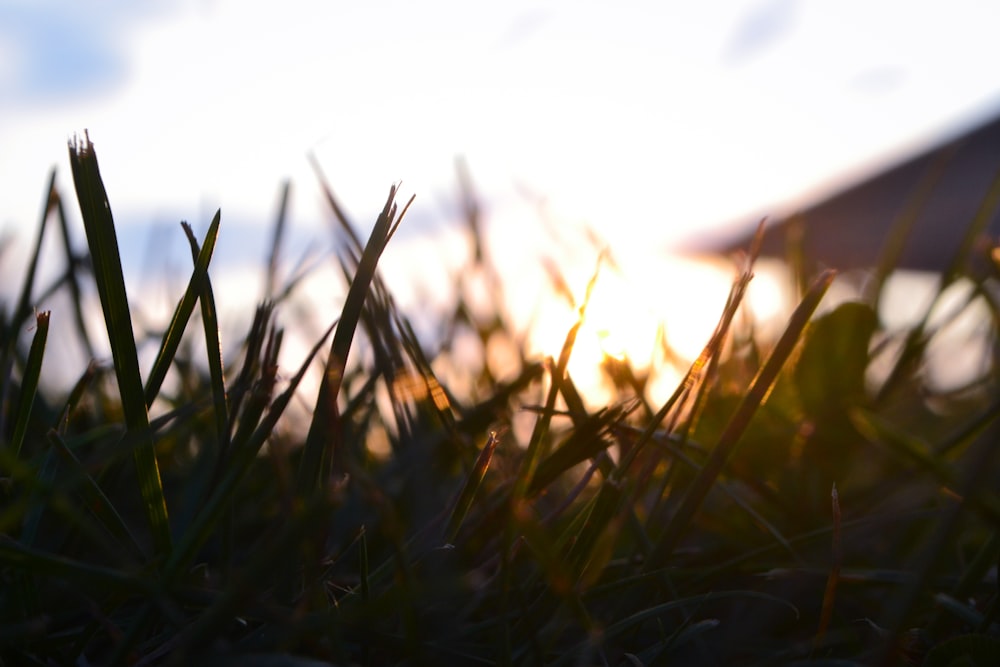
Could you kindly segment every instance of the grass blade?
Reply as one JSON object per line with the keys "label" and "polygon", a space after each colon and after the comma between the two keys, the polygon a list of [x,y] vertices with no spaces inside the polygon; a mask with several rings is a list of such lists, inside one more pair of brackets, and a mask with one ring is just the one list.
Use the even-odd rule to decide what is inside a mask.
{"label": "grass blade", "polygon": [[481,451],[472,470],[467,478],[462,490],[455,503],[447,524],[444,537],[446,543],[451,543],[457,535],[464,519],[470,508],[477,492],[484,478],[499,440],[499,436],[496,431],[492,431],[486,444]]}
{"label": "grass blade", "polygon": [[58,191],[53,191],[51,196],[54,200],[53,204],[60,227],[60,238],[66,269],[65,280],[70,292],[76,331],[89,359],[95,358],[96,354],[87,328],[83,311],[83,300],[78,273],[83,264],[73,249],[62,197]]}
{"label": "grass blade", "polygon": [[843,556],[843,549],[841,539],[841,511],[838,492],[834,484],[831,493],[831,502],[833,523],[832,528],[832,561],[823,598],[819,626],[814,642],[814,648],[821,646],[832,621],[837,588],[839,583]]}
{"label": "grass blade", "polygon": [[83,143],[76,139],[69,145],[70,162],[94,268],[95,278],[108,332],[127,430],[140,437],[133,454],[143,505],[157,554],[162,555],[170,552],[171,540],[167,508],[159,472],[144,394],[114,223],[105,188],[100,175],[96,154],[89,138],[86,134]]}
{"label": "grass blade", "polygon": [[793,313],[784,332],[721,435],[706,464],[687,490],[676,512],[669,522],[647,563],[647,570],[656,569],[663,566],[674,550],[739,441],[754,414],[764,400],[785,362],[792,353],[811,316],[833,280],[834,272],[826,271],[817,278],[803,300]]}
{"label": "grass blade", "polygon": [[602,256],[599,256],[597,264],[587,286],[584,298],[579,308],[577,320],[569,330],[564,341],[558,361],[551,373],[550,379],[551,383],[543,410],[535,424],[515,485],[512,498],[515,503],[519,503],[527,494],[539,463],[546,454],[544,444],[554,410],[556,401],[562,386],[571,354],[575,344],[578,332],[583,324],[588,304],[599,274]]}
{"label": "grass blade", "polygon": [[207,540],[224,510],[229,506],[235,488],[243,477],[262,446],[271,434],[278,420],[284,411],[318,351],[329,335],[329,330],[309,353],[296,374],[291,378],[285,391],[276,398],[255,431],[247,437],[247,441],[234,448],[233,457],[228,461],[222,476],[202,506],[198,515],[172,555],[166,567],[164,576],[168,581],[189,564],[199,546]]}
{"label": "grass blade", "polygon": [[266,274],[264,299],[271,299],[275,298],[275,291],[277,282],[278,264],[285,234],[288,206],[291,188],[291,182],[287,180],[282,185],[278,212],[275,222]]}
{"label": "grass blade", "polygon": [[337,403],[351,346],[369,289],[376,274],[377,262],[410,203],[397,216],[396,189],[393,185],[358,263],[356,273],[350,285],[334,336],[319,391],[297,476],[297,488],[300,495],[309,496],[325,477],[323,472],[328,465],[334,465],[338,472],[344,472],[345,454],[342,450],[342,426]]}
{"label": "grass blade", "polygon": [[198,256],[185,293],[175,309],[172,319],[162,340],[161,345],[147,381],[144,394],[147,407],[151,406],[173,361],[196,302],[207,284],[208,268],[215,246],[218,235],[221,213],[218,209],[206,234],[205,241]]}
{"label": "grass blade", "polygon": [[[228,398],[225,385],[225,379],[218,320],[213,290],[210,277],[206,274],[199,300],[205,337],[208,366],[212,390],[214,412],[216,420],[216,436],[220,451],[229,451],[229,415]],[[189,225],[184,224],[183,228],[191,247],[193,261],[197,263],[200,256],[198,244]]]}
{"label": "grass blade", "polygon": [[[11,386],[11,372],[14,366],[15,350],[22,325],[27,319],[31,311],[31,296],[33,292],[41,249],[48,218],[55,199],[55,183],[56,173],[54,168],[50,174],[49,185],[38,228],[38,234],[15,310],[7,326],[0,326],[0,368],[3,372],[0,376],[0,402],[6,404]],[[6,410],[0,410],[0,433],[7,433],[6,422]],[[15,450],[19,450],[21,445],[16,445]]]}
{"label": "grass blade", "polygon": [[41,249],[48,218],[57,198],[55,187],[56,172],[54,168],[50,174],[49,185],[47,191],[46,202],[43,208],[38,230],[38,235],[26,273],[25,278],[14,315],[13,328],[16,333],[22,322],[26,321],[31,311],[31,297],[36,278]]}
{"label": "grass blade", "polygon": [[11,444],[14,456],[19,456],[27,429],[36,395],[49,326],[50,312],[46,311],[36,315],[36,331],[32,343],[22,381],[13,438]]}

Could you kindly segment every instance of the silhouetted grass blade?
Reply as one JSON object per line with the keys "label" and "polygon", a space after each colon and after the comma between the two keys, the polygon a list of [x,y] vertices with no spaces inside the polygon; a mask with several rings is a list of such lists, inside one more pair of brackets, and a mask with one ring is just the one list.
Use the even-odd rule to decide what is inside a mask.
{"label": "silhouetted grass blade", "polygon": [[584,321],[587,307],[599,274],[601,258],[598,262],[588,283],[584,298],[578,310],[578,319],[570,328],[565,338],[559,357],[550,373],[550,385],[544,407],[535,423],[518,475],[513,492],[513,499],[516,504],[527,494],[538,465],[547,452],[545,444],[556,402],[566,375],[567,368],[578,333]]}
{"label": "silhouetted grass blade", "polygon": [[163,338],[158,353],[146,382],[145,397],[147,407],[151,406],[159,392],[162,383],[173,361],[196,302],[204,292],[208,279],[208,266],[211,260],[218,234],[221,215],[221,211],[217,211],[210,225],[185,292],[177,306]]}
{"label": "silhouetted grass blade", "polygon": [[499,440],[497,432],[491,432],[488,439],[469,474],[463,487],[454,505],[445,530],[444,539],[447,544],[454,541],[469,510],[488,468]]}
{"label": "silhouetted grass blade", "polygon": [[170,551],[171,539],[167,508],[154,449],[141,377],[114,223],[106,192],[101,178],[93,145],[86,134],[82,142],[77,139],[70,143],[69,150],[73,176],[94,268],[94,273],[109,337],[127,429],[140,439],[134,450],[135,465],[144,509],[157,553],[162,555]]}
{"label": "silhouetted grass blade", "polygon": [[177,548],[166,566],[164,577],[169,579],[178,575],[190,562],[199,546],[203,544],[217,527],[221,515],[231,501],[236,487],[245,476],[263,444],[271,435],[279,418],[287,407],[313,359],[330,334],[329,330],[311,350],[295,375],[289,380],[288,387],[275,399],[254,431],[248,434],[245,440],[233,439],[233,456],[222,470],[222,475],[206,500],[191,526],[179,542]]}
{"label": "silhouetted grass blade", "polygon": [[[70,143],[70,156],[90,257],[75,254],[51,178],[42,220],[9,309],[0,302],[0,384],[5,384],[0,472],[0,661],[4,664],[214,665],[327,664],[842,664],[996,662],[996,563],[1000,548],[996,461],[1000,250],[977,242],[1000,204],[1000,179],[995,180],[940,285],[972,278],[960,314],[984,317],[975,333],[986,351],[977,377],[956,391],[940,391],[917,364],[951,333],[948,325],[913,324],[896,368],[877,352],[897,353],[902,339],[880,322],[873,307],[854,298],[812,319],[833,274],[824,274],[809,288],[776,344],[746,301],[760,235],[742,258],[715,330],[670,397],[665,364],[682,371],[666,323],[700,319],[701,308],[664,312],[651,365],[601,364],[609,400],[599,406],[568,363],[601,310],[589,303],[597,272],[578,301],[567,287],[562,266],[548,265],[553,286],[579,313],[557,356],[516,325],[490,254],[487,218],[461,162],[455,212],[465,218],[466,258],[458,270],[423,252],[415,270],[445,268],[454,301],[421,300],[410,313],[381,276],[380,257],[402,218],[392,190],[364,246],[324,181],[339,244],[330,269],[347,287],[338,318],[323,335],[301,273],[286,281],[280,263],[291,189],[284,184],[271,250],[260,266],[268,298],[225,350],[211,281],[220,214],[201,240],[182,222],[193,260],[172,318],[160,335],[157,326],[150,299],[127,300],[114,223],[89,139]],[[68,332],[88,346],[83,320],[91,295],[78,289],[84,274],[93,274],[115,366],[92,361],[66,397],[48,383],[54,344]],[[629,306],[658,309],[661,292],[688,285],[636,285],[615,326],[629,327]],[[59,267],[37,250],[51,214],[64,226]],[[905,208],[883,258],[897,254],[917,204]],[[885,400],[871,400],[872,380],[888,371],[899,382]],[[206,347],[185,332],[198,300]],[[966,264],[993,256],[993,273],[961,275]],[[58,319],[39,314],[33,330],[25,325],[36,303],[51,302]],[[155,355],[148,378],[141,378],[135,346]],[[238,374],[227,383],[222,362],[240,355]],[[302,365],[286,370],[286,353],[307,349]],[[314,378],[313,401],[298,392]],[[604,243],[588,230],[587,251]],[[73,298],[74,319],[58,298]]]}
{"label": "silhouetted grass blade", "polygon": [[[222,356],[219,326],[214,295],[210,277],[206,274],[199,300],[205,337],[207,360],[211,383],[214,413],[216,425],[216,437],[220,452],[228,451],[229,445],[229,410]],[[190,226],[185,224],[183,229],[191,247],[192,259],[197,266],[201,253]]]}
{"label": "silhouetted grass blade", "polygon": [[383,251],[406,211],[406,206],[397,218],[396,187],[393,186],[365,247],[350,285],[331,346],[299,467],[297,481],[298,490],[301,495],[310,495],[324,479],[326,468],[332,464],[337,472],[344,472],[346,454],[342,450],[342,423],[337,403],[351,346],[370,286],[375,277],[377,265]]}
{"label": "silhouetted grass blade", "polygon": [[13,454],[16,458],[20,453],[31,415],[39,380],[48,332],[50,315],[49,310],[36,315],[36,328],[24,373],[20,390],[18,409],[12,441]]}
{"label": "silhouetted grass blade", "polygon": [[666,527],[648,561],[647,569],[662,567],[671,554],[717,478],[754,414],[766,396],[785,362],[792,353],[810,318],[833,280],[834,272],[826,271],[817,278],[803,300],[793,313],[785,330],[765,364],[757,375],[713,450],[707,463],[686,491],[680,505]]}

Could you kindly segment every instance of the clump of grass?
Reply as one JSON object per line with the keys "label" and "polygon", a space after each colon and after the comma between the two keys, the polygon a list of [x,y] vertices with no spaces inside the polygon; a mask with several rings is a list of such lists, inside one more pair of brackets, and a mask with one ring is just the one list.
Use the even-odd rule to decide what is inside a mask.
{"label": "clump of grass", "polygon": [[[567,370],[580,323],[570,329],[558,359],[532,359],[496,304],[484,317],[457,288],[454,308],[442,313],[444,341],[420,341],[378,272],[379,257],[407,212],[392,188],[366,244],[357,238],[328,186],[326,194],[346,244],[337,261],[347,285],[342,310],[295,370],[278,366],[285,334],[277,312],[295,296],[295,280],[282,289],[277,278],[288,193],[285,187],[267,271],[267,295],[234,353],[225,353],[209,268],[223,217],[217,212],[201,242],[183,225],[194,265],[145,379],[140,370],[134,313],[144,301],[125,289],[110,205],[89,138],[70,144],[70,160],[88,246],[85,262],[73,246],[54,177],[18,302],[0,321],[3,403],[0,454],[0,654],[5,664],[283,664],[911,664],[995,663],[998,651],[996,562],[1000,551],[1000,502],[996,494],[996,370],[992,365],[970,390],[936,413],[921,398],[919,372],[909,362],[934,334],[922,325],[904,336],[904,349],[883,390],[872,391],[866,379],[885,333],[870,302],[854,301],[814,318],[833,274],[811,276],[782,336],[773,345],[732,334],[753,267],[753,248],[736,279],[716,330],[669,401],[652,406],[627,361],[606,367],[621,390],[620,401],[588,410]],[[113,359],[111,368],[91,363],[65,398],[38,391],[49,330],[72,327],[93,355],[81,307],[81,285],[96,283]],[[466,329],[486,347],[493,336],[508,337],[520,352],[508,380],[499,381],[484,363],[470,395],[455,391],[433,370],[451,357],[450,337]],[[480,211],[465,168],[459,172],[471,246],[470,272],[481,272],[500,293],[482,238]],[[52,286],[36,288],[41,239],[53,217],[59,222],[66,265]],[[279,429],[306,375],[316,367],[321,375],[306,429]],[[70,294],[73,313],[32,313],[32,304],[61,289]],[[529,411],[536,421],[526,447],[518,447],[509,427],[516,411]],[[985,299],[1000,273],[979,280]],[[190,356],[197,336],[204,340],[204,357]]]}

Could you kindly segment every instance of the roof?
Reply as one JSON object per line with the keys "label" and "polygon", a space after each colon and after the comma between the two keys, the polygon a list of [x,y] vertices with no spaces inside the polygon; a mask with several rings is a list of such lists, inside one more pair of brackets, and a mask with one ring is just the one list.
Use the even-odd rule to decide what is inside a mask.
{"label": "roof", "polygon": [[[894,227],[905,231],[904,241],[894,266],[898,268],[940,272],[947,267],[958,250],[967,230],[1000,177],[1000,120],[1000,115],[960,136],[947,141],[801,210],[797,213],[767,226],[761,255],[775,257],[787,257],[788,235],[794,223],[802,233],[802,249],[807,260],[839,270],[876,266]],[[749,246],[755,227],[738,237],[716,242],[709,251],[724,253]],[[995,201],[984,232],[994,237],[1000,235],[1000,215]],[[996,201],[1000,192],[991,195]]]}

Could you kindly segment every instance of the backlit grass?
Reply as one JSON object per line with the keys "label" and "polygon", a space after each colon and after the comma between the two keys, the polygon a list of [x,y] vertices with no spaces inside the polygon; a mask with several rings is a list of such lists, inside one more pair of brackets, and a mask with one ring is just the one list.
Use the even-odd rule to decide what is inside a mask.
{"label": "backlit grass", "polygon": [[[334,261],[344,280],[342,310],[295,368],[279,364],[285,335],[279,314],[297,296],[298,278],[279,284],[286,188],[265,273],[267,294],[240,339],[228,341],[220,326],[209,267],[225,214],[217,212],[201,240],[183,224],[193,266],[169,323],[154,336],[155,360],[144,374],[139,355],[151,335],[134,324],[145,303],[123,278],[111,204],[88,136],[68,147],[78,206],[65,205],[53,178],[17,303],[0,311],[2,389],[0,473],[0,658],[8,665],[303,665],[1000,664],[996,578],[1000,544],[997,449],[999,397],[995,359],[962,391],[931,397],[921,375],[921,355],[937,334],[925,321],[903,333],[885,331],[873,307],[880,290],[815,315],[834,273],[799,276],[800,301],[774,343],[758,340],[738,315],[753,271],[754,249],[748,249],[715,330],[669,400],[650,404],[642,373],[612,356],[602,366],[619,395],[600,409],[588,408],[567,369],[588,305],[585,297],[560,349],[547,359],[532,357],[503,313],[500,285],[483,246],[481,215],[466,172],[459,173],[470,246],[469,272],[484,276],[496,303],[469,303],[460,284],[453,305],[439,313],[441,340],[421,340],[379,274],[379,259],[410,206],[391,188],[366,243],[357,237],[329,188],[327,196],[344,242]],[[44,389],[47,338],[56,327],[97,356],[81,302],[91,284],[99,296],[112,361],[79,368],[79,380],[65,396]],[[483,362],[454,385],[434,369],[463,370],[452,343],[470,334],[484,355],[492,340],[516,350],[502,378]],[[968,242],[940,284],[969,279],[996,321],[997,264],[978,275],[964,269],[983,244]],[[37,284],[43,236],[56,234],[65,264],[51,285]],[[68,294],[69,312],[34,312],[34,304],[55,293]],[[68,227],[82,223],[88,248],[74,248]],[[523,444],[514,435],[514,422],[532,419]],[[291,403],[304,402],[309,418],[292,417]],[[311,373],[320,378],[307,393],[303,380]]]}

